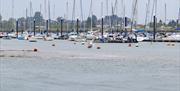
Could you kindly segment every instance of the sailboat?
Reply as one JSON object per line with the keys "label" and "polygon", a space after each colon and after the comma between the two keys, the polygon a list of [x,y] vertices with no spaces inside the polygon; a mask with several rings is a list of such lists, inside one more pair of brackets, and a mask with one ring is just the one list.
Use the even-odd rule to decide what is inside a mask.
{"label": "sailboat", "polygon": [[73,5],[72,18],[72,24],[73,28],[72,26],[72,32],[68,34],[69,38],[67,39],[70,41],[75,41],[75,40],[78,36],[78,35],[75,31],[75,22],[74,24],[75,16],[75,12],[76,0],[73,1]]}
{"label": "sailboat", "polygon": [[50,1],[48,0],[48,14],[49,18],[47,23],[46,21],[47,25],[46,23],[47,30],[46,28],[47,32],[47,34],[44,38],[45,41],[53,41],[55,39],[48,33],[50,29],[51,19],[51,17],[50,12],[51,14],[50,5]]}
{"label": "sailboat", "polygon": [[[35,34],[35,29],[34,29],[34,35],[30,35],[27,37],[27,40],[29,40],[29,42],[37,42],[37,39],[35,37],[36,34]],[[33,12],[32,11],[33,8],[32,8],[32,1],[30,1],[30,17],[32,17]],[[30,31],[32,31],[32,20],[29,21],[30,22]],[[34,23],[36,23],[34,22]],[[35,27],[34,27],[35,28]]]}
{"label": "sailboat", "polygon": [[91,31],[87,32],[86,37],[87,40],[92,40],[95,36],[93,32],[93,30],[92,26],[93,28],[92,24],[93,26],[92,20],[93,16],[92,18],[93,14],[92,8],[93,2],[92,0],[91,0],[89,14],[90,19],[91,17],[91,25],[90,30]]}

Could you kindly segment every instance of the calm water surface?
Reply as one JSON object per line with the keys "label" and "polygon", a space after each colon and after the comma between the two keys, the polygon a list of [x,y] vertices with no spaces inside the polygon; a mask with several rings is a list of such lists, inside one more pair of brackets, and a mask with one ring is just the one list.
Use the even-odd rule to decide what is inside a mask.
{"label": "calm water surface", "polygon": [[[167,43],[140,43],[138,48],[134,47],[135,46],[133,43],[133,47],[129,48],[127,44],[94,44],[94,47],[92,49],[88,49],[86,45],[81,45],[81,43],[74,44],[73,42],[65,41],[52,41],[54,42],[39,41],[36,43],[31,43],[27,41],[7,40],[0,40],[0,50],[31,50],[37,47],[38,51],[37,53],[32,52],[20,51],[0,51],[0,91],[180,91],[180,44],[176,44],[175,46],[167,46]],[[101,50],[96,49],[97,45],[101,47]],[[55,47],[51,46],[53,44],[57,45]]]}

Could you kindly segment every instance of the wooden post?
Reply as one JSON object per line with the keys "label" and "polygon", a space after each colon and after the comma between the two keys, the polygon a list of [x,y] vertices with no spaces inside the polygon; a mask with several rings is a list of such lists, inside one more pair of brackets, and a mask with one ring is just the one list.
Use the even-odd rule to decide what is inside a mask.
{"label": "wooden post", "polygon": [[46,28],[47,36],[49,31],[49,26],[48,25],[49,21],[47,19],[46,22]]}
{"label": "wooden post", "polygon": [[63,20],[61,18],[61,38],[63,35]]}
{"label": "wooden post", "polygon": [[16,36],[18,39],[18,31],[19,33],[18,28],[18,24],[19,24],[17,19],[16,24]]}
{"label": "wooden post", "polygon": [[34,37],[36,34],[36,23],[35,25],[36,21],[34,19],[34,28],[33,26],[34,33]]}
{"label": "wooden post", "polygon": [[79,35],[79,19],[77,19],[77,35]]}
{"label": "wooden post", "polygon": [[104,21],[102,17],[102,29],[101,33],[102,39],[104,36],[103,37],[104,34]]}
{"label": "wooden post", "polygon": [[153,27],[153,40],[155,43],[156,39],[156,16],[154,16]]}

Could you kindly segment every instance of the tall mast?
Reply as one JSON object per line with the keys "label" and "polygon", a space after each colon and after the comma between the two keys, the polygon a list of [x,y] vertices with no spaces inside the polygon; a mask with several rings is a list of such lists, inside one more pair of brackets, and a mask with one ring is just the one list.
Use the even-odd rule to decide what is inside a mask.
{"label": "tall mast", "polygon": [[0,1],[0,14],[2,17],[1,13],[2,15],[1,8],[1,0]]}
{"label": "tall mast", "polygon": [[30,13],[29,11],[30,15],[30,31],[32,31],[32,1],[30,0]]}
{"label": "tall mast", "polygon": [[153,5],[151,17],[151,23],[153,19],[154,18],[152,17],[157,15],[157,0],[153,0]]}
{"label": "tall mast", "polygon": [[[118,18],[118,0],[115,1],[114,10],[114,14],[117,15]],[[118,19],[116,19],[115,21],[115,25],[117,26],[115,26],[117,31],[118,31]]]}
{"label": "tall mast", "polygon": [[[51,19],[51,12],[50,1],[48,0],[48,16],[49,20]],[[50,22],[50,21],[49,21],[49,22]]]}
{"label": "tall mast", "polygon": [[[14,0],[12,0],[12,16],[10,16],[14,19]],[[12,30],[14,30],[15,22],[14,20],[13,22]]]}
{"label": "tall mast", "polygon": [[51,13],[50,15],[51,11],[50,6],[50,1],[48,0],[48,21],[49,19],[48,26],[49,26],[48,29],[49,27],[48,32],[51,26],[50,23],[51,25]]}
{"label": "tall mast", "polygon": [[146,5],[146,13],[145,24],[144,29],[146,30],[147,29],[147,25],[149,21],[149,17],[150,9],[150,0],[148,0],[148,3]]}
{"label": "tall mast", "polygon": [[73,31],[75,31],[75,22],[74,24],[75,16],[75,9],[76,5],[75,7],[76,3],[76,0],[74,0],[73,5],[73,10],[72,15],[72,19]]}
{"label": "tall mast", "polygon": [[135,19],[137,16],[137,8],[138,0],[135,0],[133,3],[132,15],[131,26],[131,32],[134,24],[134,22],[136,27],[136,24],[137,20]]}
{"label": "tall mast", "polygon": [[55,9],[56,7],[54,3],[53,10],[53,19],[55,19]]}
{"label": "tall mast", "polygon": [[167,6],[165,2],[165,13],[164,22],[166,26],[167,16]]}
{"label": "tall mast", "polygon": [[80,4],[81,14],[81,21],[83,24],[83,29],[85,32],[85,26],[84,17],[83,8],[83,4],[82,0],[80,0]]}
{"label": "tall mast", "polygon": [[92,18],[93,14],[92,9],[92,0],[91,1],[90,6],[90,10],[91,22],[91,31],[93,31],[92,26],[93,28],[93,20],[92,22],[93,18],[92,20],[93,16]]}
{"label": "tall mast", "polygon": [[[0,16],[2,19],[2,15],[1,6],[1,0],[0,1]],[[2,25],[0,20],[0,28],[1,30],[0,31],[2,31]]]}
{"label": "tall mast", "polygon": [[124,0],[121,0],[121,12],[122,16],[121,14],[122,19],[121,24],[121,29],[124,30],[125,30],[125,5]]}
{"label": "tall mast", "polygon": [[44,17],[46,21],[47,15],[47,0],[44,0]]}
{"label": "tall mast", "polygon": [[14,18],[14,0],[12,0],[12,18]]}
{"label": "tall mast", "polygon": [[103,19],[103,2],[101,2],[101,16]]}
{"label": "tall mast", "polygon": [[67,33],[69,30],[69,26],[68,22],[69,10],[69,6],[67,1],[66,6],[66,22],[67,26],[66,24],[67,29]]}
{"label": "tall mast", "polygon": [[178,22],[180,25],[180,0],[179,1],[179,9],[178,18]]}
{"label": "tall mast", "polygon": [[[41,27],[42,21],[40,21],[39,25],[39,29],[42,34]],[[42,5],[40,3],[40,13],[42,16]]]}

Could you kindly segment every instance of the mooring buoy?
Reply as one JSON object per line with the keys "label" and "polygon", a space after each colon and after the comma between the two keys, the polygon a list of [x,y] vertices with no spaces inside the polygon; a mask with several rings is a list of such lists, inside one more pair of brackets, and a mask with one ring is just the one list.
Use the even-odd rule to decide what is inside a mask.
{"label": "mooring buoy", "polygon": [[55,46],[55,44],[52,44],[52,46]]}
{"label": "mooring buoy", "polygon": [[139,47],[139,44],[136,44],[136,47]]}
{"label": "mooring buoy", "polygon": [[170,46],[170,44],[167,44],[167,46]]}
{"label": "mooring buoy", "polygon": [[102,48],[98,46],[97,49],[101,49]]}
{"label": "mooring buoy", "polygon": [[175,46],[175,44],[171,44],[171,46]]}
{"label": "mooring buoy", "polygon": [[129,43],[128,47],[132,47],[131,43],[130,45]]}
{"label": "mooring buoy", "polygon": [[33,51],[36,52],[39,50],[35,48],[34,47]]}
{"label": "mooring buoy", "polygon": [[88,48],[92,48],[94,46],[90,44],[89,46],[88,44]]}

